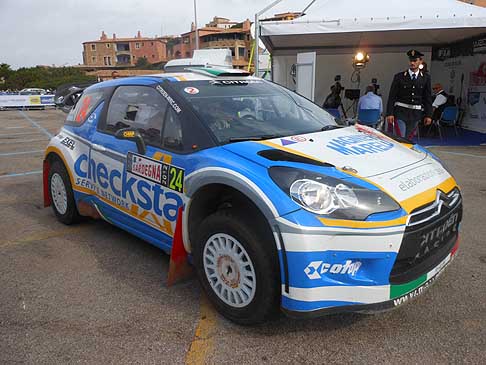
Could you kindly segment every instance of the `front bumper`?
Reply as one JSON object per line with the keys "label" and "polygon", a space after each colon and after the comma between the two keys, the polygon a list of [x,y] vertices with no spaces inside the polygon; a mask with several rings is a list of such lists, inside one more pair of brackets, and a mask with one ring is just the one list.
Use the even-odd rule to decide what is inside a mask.
{"label": "front bumper", "polygon": [[338,306],[324,307],[320,309],[308,310],[307,311],[294,309],[289,309],[282,305],[282,311],[288,316],[294,318],[313,318],[336,313],[352,312],[359,313],[373,313],[391,310],[409,302],[425,292],[430,286],[434,284],[437,278],[452,261],[459,245],[459,239],[453,249],[440,264],[428,273],[409,283],[398,285],[390,285],[389,292],[389,299],[385,299],[381,302],[365,304],[345,304]]}
{"label": "front bumper", "polygon": [[[281,261],[282,293],[281,308],[287,315],[295,317],[313,317],[329,313],[352,311],[357,312],[382,311],[396,307],[423,293],[451,261],[458,247],[458,229],[462,214],[462,204],[459,202],[454,209],[446,210],[443,214],[426,223],[413,227],[406,225],[368,229],[355,229],[340,227],[329,227],[321,229],[303,230],[298,228],[298,216],[292,217],[294,224],[286,224],[280,219],[277,229],[280,246],[279,254]],[[431,233],[437,237],[437,231],[441,234],[440,242],[436,240],[429,240]]]}

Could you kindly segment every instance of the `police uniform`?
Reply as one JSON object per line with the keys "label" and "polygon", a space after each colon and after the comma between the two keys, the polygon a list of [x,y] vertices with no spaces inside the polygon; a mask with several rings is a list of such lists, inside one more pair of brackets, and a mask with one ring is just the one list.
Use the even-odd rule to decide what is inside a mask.
{"label": "police uniform", "polygon": [[[395,74],[390,90],[387,106],[387,116],[394,116],[400,130],[395,129],[395,133],[399,133],[404,137],[408,138],[414,130],[419,122],[425,117],[432,117],[432,111],[431,79],[429,74],[419,69],[418,73],[411,75],[412,71],[408,70]],[[420,58],[424,55],[416,50],[410,50],[407,54],[411,60]]]}

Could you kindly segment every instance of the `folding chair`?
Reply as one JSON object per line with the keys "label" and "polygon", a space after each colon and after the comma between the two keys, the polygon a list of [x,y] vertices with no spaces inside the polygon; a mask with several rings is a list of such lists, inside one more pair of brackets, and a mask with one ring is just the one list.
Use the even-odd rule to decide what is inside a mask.
{"label": "folding chair", "polygon": [[329,109],[325,109],[326,111],[334,117],[338,119],[342,118],[341,117],[339,110],[339,109],[335,108],[337,109],[331,108],[327,108]]}
{"label": "folding chair", "polygon": [[440,128],[440,124],[450,127],[454,127],[455,135],[458,136],[457,126],[459,114],[459,108],[456,106],[449,106],[445,108],[444,109],[438,122]]}
{"label": "folding chair", "polygon": [[359,124],[366,125],[374,127],[379,123],[381,114],[379,109],[359,109],[358,114],[358,122]]}

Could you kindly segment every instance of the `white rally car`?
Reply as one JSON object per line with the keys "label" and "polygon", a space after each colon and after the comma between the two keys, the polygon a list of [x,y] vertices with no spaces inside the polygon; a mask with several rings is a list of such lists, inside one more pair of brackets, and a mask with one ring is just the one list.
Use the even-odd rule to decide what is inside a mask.
{"label": "white rally car", "polygon": [[449,263],[457,248],[459,226],[462,216],[462,198],[455,180],[438,159],[426,150],[405,140],[397,140],[365,126],[339,127],[328,113],[306,99],[278,85],[246,75],[242,71],[201,68],[189,72],[120,79],[96,84],[63,99],[75,102],[61,131],[51,141],[45,153],[44,168],[45,206],[51,205],[58,219],[68,225],[83,215],[101,218],[171,253],[176,249],[178,232],[185,251],[189,253],[202,286],[217,309],[230,320],[246,324],[264,321],[280,308],[291,316],[313,316],[336,311],[371,311],[395,307],[422,292]]}

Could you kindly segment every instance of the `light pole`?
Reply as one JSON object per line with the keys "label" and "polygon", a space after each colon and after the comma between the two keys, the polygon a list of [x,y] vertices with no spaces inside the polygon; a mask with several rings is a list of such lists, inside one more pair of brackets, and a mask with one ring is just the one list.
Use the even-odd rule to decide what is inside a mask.
{"label": "light pole", "polygon": [[198,30],[197,17],[197,13],[196,0],[194,0],[194,15],[195,33],[195,48],[196,50],[199,49],[199,41]]}

